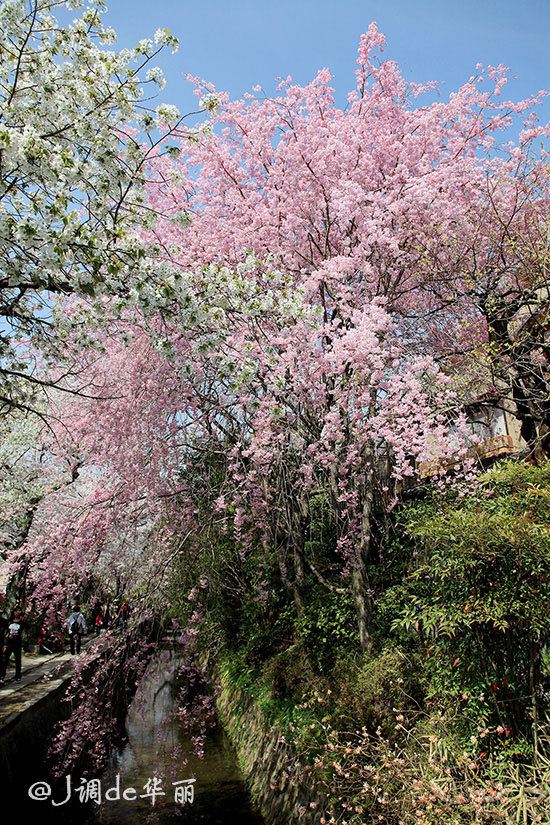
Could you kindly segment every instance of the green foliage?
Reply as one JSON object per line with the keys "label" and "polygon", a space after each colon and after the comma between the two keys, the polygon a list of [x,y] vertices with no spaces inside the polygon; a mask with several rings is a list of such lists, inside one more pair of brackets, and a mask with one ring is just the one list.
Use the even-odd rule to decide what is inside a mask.
{"label": "green foliage", "polygon": [[452,634],[461,629],[479,624],[492,624],[496,629],[504,630],[517,623],[528,625],[536,635],[547,634],[550,627],[550,534],[548,528],[550,517],[550,463],[537,467],[507,462],[482,477],[478,495],[442,503],[432,502],[410,509],[408,531],[421,541],[424,552],[419,567],[410,575],[419,582],[429,581],[433,593],[437,582],[437,596],[418,609],[418,599],[413,600],[415,621],[420,617],[427,632],[437,628],[440,633]]}
{"label": "green foliage", "polygon": [[295,627],[297,635],[301,639],[311,658],[322,671],[330,670],[339,654],[345,649],[357,649],[357,631],[354,607],[350,594],[329,592],[325,590],[316,589],[309,592],[300,616],[296,620]]}
{"label": "green foliage", "polygon": [[334,549],[337,540],[336,531],[335,516],[328,492],[322,491],[311,495],[308,501],[309,522],[304,549],[307,555],[316,559],[317,563],[330,564],[331,560],[334,561]]}
{"label": "green foliage", "polygon": [[[318,690],[319,680],[314,675],[302,650],[291,647],[281,655],[267,661],[262,668],[258,665],[254,666],[248,662],[244,650],[229,652],[224,656],[220,668],[221,675],[224,685],[237,688],[253,699],[256,707],[270,725],[275,725],[282,731],[291,737],[297,746],[308,748],[314,747],[322,737],[323,728],[318,718],[319,700],[323,701]],[[279,690],[280,675],[287,670],[293,675],[291,683],[295,689],[315,697],[310,701],[298,702],[297,697]],[[288,672],[283,680],[288,681]],[[290,685],[284,684],[287,690]]]}
{"label": "green foliage", "polygon": [[313,689],[318,679],[310,662],[307,652],[302,643],[298,642],[292,645],[268,659],[263,666],[262,681],[269,687],[271,695],[275,698],[292,698],[299,701],[302,697]]}
{"label": "green foliage", "polygon": [[358,658],[346,657],[337,664],[334,675],[337,693],[337,714],[352,720],[354,724],[364,726],[373,731],[380,727],[390,736],[394,733],[396,712],[406,709],[420,707],[423,695],[422,672],[418,658],[393,645],[383,649],[377,654],[364,654]]}
{"label": "green foliage", "polygon": [[425,668],[429,675],[428,696],[447,707],[460,705],[465,736],[471,724],[500,726],[518,733],[528,730],[540,675],[540,654],[550,635],[550,534],[548,528],[550,513],[550,461],[538,466],[506,460],[480,477],[476,494],[461,498],[454,492],[443,498],[436,496],[408,507],[403,514],[406,532],[418,543],[418,555],[404,583],[396,585],[385,597],[395,611],[393,625],[395,632],[412,631],[412,640],[424,649]]}
{"label": "green foliage", "polygon": [[232,686],[236,687],[252,696],[257,696],[256,684],[261,672],[261,668],[259,665],[253,666],[246,660],[246,656],[243,650],[235,650],[231,651],[226,651],[220,665],[220,670],[223,680]]}

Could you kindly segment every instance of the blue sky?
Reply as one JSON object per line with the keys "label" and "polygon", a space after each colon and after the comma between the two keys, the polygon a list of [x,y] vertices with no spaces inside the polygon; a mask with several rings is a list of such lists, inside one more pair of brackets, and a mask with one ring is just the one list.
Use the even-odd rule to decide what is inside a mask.
{"label": "blue sky", "polygon": [[[416,81],[437,80],[444,97],[469,77],[477,62],[508,65],[516,79],[507,88],[508,96],[518,98],[550,86],[550,0],[383,0],[110,0],[107,21],[119,32],[119,45],[129,45],[165,26],[181,39],[180,52],[161,61],[169,83],[162,97],[186,111],[193,107],[194,98],[184,76],[189,71],[238,96],[259,82],[267,92],[273,90],[275,77],[291,75],[296,82],[306,82],[324,65],[332,71],[339,101],[345,102],[345,94],[352,86],[355,54],[359,36],[374,19],[388,39],[385,55],[398,61],[408,79]],[[540,110],[543,121],[550,119],[550,98]]]}

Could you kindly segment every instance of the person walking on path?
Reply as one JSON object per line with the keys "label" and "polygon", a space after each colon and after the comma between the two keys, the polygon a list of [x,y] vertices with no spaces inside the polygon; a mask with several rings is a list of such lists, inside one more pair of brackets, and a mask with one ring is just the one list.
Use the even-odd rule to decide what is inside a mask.
{"label": "person walking on path", "polygon": [[12,653],[14,654],[15,666],[15,678],[18,682],[21,678],[22,635],[22,617],[19,609],[15,609],[12,615],[12,619],[8,626],[7,632],[3,670],[5,674]]}
{"label": "person walking on path", "polygon": [[81,640],[82,636],[86,631],[85,621],[83,616],[78,607],[74,606],[71,613],[66,622],[70,640],[70,650],[72,655],[79,654],[81,649]]}
{"label": "person walking on path", "polygon": [[103,628],[103,618],[101,612],[98,612],[95,617],[94,626],[95,636],[99,636],[101,631]]}
{"label": "person walking on path", "polygon": [[120,624],[124,629],[127,625],[130,612],[130,607],[126,600],[123,600],[120,609]]}
{"label": "person walking on path", "polygon": [[6,668],[7,637],[8,629],[8,622],[4,615],[3,611],[5,603],[5,595],[0,592],[0,686],[4,683]]}

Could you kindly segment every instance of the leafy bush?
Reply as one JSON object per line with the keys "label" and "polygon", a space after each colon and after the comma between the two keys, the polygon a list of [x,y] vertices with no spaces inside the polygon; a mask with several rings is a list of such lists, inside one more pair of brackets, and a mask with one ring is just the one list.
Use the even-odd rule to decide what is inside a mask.
{"label": "leafy bush", "polygon": [[386,647],[377,655],[363,655],[357,659],[345,658],[338,663],[334,675],[339,713],[358,726],[364,726],[371,731],[375,731],[378,726],[390,736],[395,731],[395,709],[419,709],[422,697],[421,672],[420,664],[398,647]]}
{"label": "leafy bush", "polygon": [[322,672],[330,672],[339,654],[344,649],[357,649],[357,631],[355,613],[351,595],[318,590],[313,590],[309,593],[301,614],[296,618],[295,629],[309,655]]}
{"label": "leafy bush", "polygon": [[293,698],[299,701],[306,695],[311,692],[319,682],[319,678],[314,672],[303,644],[298,642],[275,655],[264,663],[262,675],[262,682],[269,687],[271,695],[275,698]]}
{"label": "leafy bush", "polygon": [[503,729],[507,734],[525,734],[538,716],[543,698],[541,687],[541,654],[550,636],[550,461],[538,466],[506,460],[480,477],[476,494],[463,498],[452,492],[445,499],[437,496],[408,508],[405,515],[407,533],[418,541],[418,556],[404,583],[395,587],[389,596],[392,603],[401,605],[393,624],[395,631],[411,631],[413,642],[423,647],[430,678],[429,696],[448,707],[460,705],[465,735],[473,724]]}

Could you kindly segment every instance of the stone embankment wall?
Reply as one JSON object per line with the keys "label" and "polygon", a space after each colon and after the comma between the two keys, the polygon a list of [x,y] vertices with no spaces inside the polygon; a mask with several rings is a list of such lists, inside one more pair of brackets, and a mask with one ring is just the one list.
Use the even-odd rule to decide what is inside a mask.
{"label": "stone embankment wall", "polygon": [[311,775],[304,772],[303,764],[294,746],[286,741],[281,731],[269,724],[252,699],[240,688],[231,684],[225,676],[220,676],[221,690],[217,702],[219,719],[236,751],[241,769],[255,803],[268,825],[320,825],[324,816],[324,800],[319,790],[315,788]]}
{"label": "stone embankment wall", "polygon": [[34,770],[38,771],[36,779],[45,779],[46,754],[54,727],[61,720],[67,717],[69,710],[67,704],[62,701],[67,687],[71,679],[71,674],[64,674],[48,682],[41,681],[27,688],[24,701],[17,707],[12,701],[13,709],[9,716],[2,717],[0,724],[0,775],[2,779],[1,786],[17,785],[19,779],[23,776],[28,784],[33,780]]}

